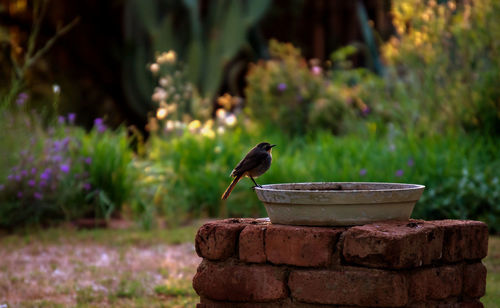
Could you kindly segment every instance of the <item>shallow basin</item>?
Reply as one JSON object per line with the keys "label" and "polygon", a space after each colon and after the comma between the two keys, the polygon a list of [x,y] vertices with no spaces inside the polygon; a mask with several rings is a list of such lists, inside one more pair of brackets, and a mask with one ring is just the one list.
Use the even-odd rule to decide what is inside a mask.
{"label": "shallow basin", "polygon": [[263,185],[262,187],[255,187],[255,191],[260,201],[264,203],[267,212],[272,223],[292,225],[339,226],[360,225],[377,221],[390,219],[403,220],[409,219],[415,204],[421,196],[425,186],[414,184],[392,183],[358,182],[313,182],[311,183],[291,183]]}

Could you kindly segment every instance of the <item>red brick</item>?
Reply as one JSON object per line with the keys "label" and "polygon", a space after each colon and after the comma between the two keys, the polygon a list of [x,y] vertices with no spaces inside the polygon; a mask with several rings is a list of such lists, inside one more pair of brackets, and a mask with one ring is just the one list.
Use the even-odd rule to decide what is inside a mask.
{"label": "red brick", "polygon": [[460,307],[460,303],[457,298],[449,298],[449,299],[434,301],[435,300],[430,300],[422,302],[416,303],[412,303],[405,307],[412,308],[426,308],[430,307],[437,308],[458,308]]}
{"label": "red brick", "polygon": [[475,260],[484,258],[487,254],[488,240],[488,228],[486,224],[480,221],[460,220],[441,220],[439,221],[432,221],[429,223],[436,225],[444,230],[443,247],[443,261],[448,262],[458,262],[465,259],[470,260]]}
{"label": "red brick", "polygon": [[285,282],[286,274],[284,268],[267,265],[248,265],[236,264],[229,262],[213,262],[205,260],[200,265],[193,280],[193,287],[198,294],[209,299],[223,301],[239,301],[259,302],[278,300],[288,296]]}
{"label": "red brick", "polygon": [[270,225],[265,232],[265,253],[269,262],[276,264],[284,264],[313,267],[326,266],[330,264],[332,255],[335,249],[336,243],[340,235],[345,229],[341,228],[302,227],[279,225]]}
{"label": "red brick", "polygon": [[201,302],[202,303],[198,304],[198,308],[282,308],[287,307],[281,301],[275,302],[260,303],[252,302],[238,302],[216,301],[210,300],[205,298],[201,298]]}
{"label": "red brick", "polygon": [[265,249],[264,242],[264,238],[267,226],[263,225],[247,225],[240,234],[239,239],[239,256],[240,260],[251,263],[265,263],[266,261]]}
{"label": "red brick", "polygon": [[485,306],[478,300],[471,300],[469,301],[464,301],[459,303],[458,308],[482,308]]}
{"label": "red brick", "polygon": [[343,255],[346,261],[352,263],[372,267],[397,269],[417,267],[430,264],[435,261],[440,259],[442,254],[443,230],[428,222],[415,220],[408,221],[387,221],[353,227],[348,230],[344,233]]}
{"label": "red brick", "polygon": [[397,307],[406,305],[408,300],[408,290],[405,275],[398,273],[375,269],[366,269],[352,268],[348,267],[341,271],[323,270],[293,270],[290,275],[288,284],[293,298],[299,301],[319,304],[342,305],[350,305],[376,307]]}
{"label": "red brick", "polygon": [[304,303],[294,301],[289,298],[282,300],[271,302],[260,303],[256,302],[231,302],[215,301],[207,299],[202,297],[200,300],[202,302],[198,304],[197,308],[325,308],[325,305],[320,305]]}
{"label": "red brick", "polygon": [[481,263],[477,263],[473,264],[469,264],[465,265],[464,270],[464,276],[463,293],[467,296],[475,298],[481,297],[485,295],[486,280],[487,270],[485,266]]}
{"label": "red brick", "polygon": [[195,240],[196,253],[201,257],[211,260],[224,260],[236,253],[236,245],[239,234],[244,227],[253,220],[231,219],[227,219],[204,224],[198,231]]}
{"label": "red brick", "polygon": [[461,295],[463,279],[462,265],[456,265],[454,266],[444,266],[417,270],[410,274],[409,288],[411,301],[416,302],[431,300],[438,300],[445,299],[452,296],[456,296]]}
{"label": "red brick", "polygon": [[443,308],[483,308],[483,304],[478,300],[464,301],[460,302],[455,298],[450,298],[450,299],[435,301],[428,301],[417,303],[413,303],[407,306],[409,308],[426,308],[430,307]]}

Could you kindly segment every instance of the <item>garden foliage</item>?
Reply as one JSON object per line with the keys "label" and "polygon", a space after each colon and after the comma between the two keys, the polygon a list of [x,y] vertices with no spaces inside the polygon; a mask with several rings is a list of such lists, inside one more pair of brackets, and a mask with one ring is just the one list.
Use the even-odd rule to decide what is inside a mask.
{"label": "garden foliage", "polygon": [[[367,118],[383,130],[391,123],[403,131],[425,134],[464,131],[475,131],[498,135],[500,131],[500,89],[497,84],[500,79],[500,27],[497,21],[500,14],[500,5],[498,1],[486,0],[456,3],[452,1],[437,2],[431,1],[404,0],[393,3],[392,10],[396,34],[387,42],[380,45],[385,66],[381,77],[362,69],[352,69],[347,58],[356,52],[356,48],[349,46],[332,54],[331,60],[323,66],[313,61],[308,64],[300,55],[300,51],[289,45],[271,41],[270,48],[272,59],[252,65],[247,76],[248,85],[246,89],[248,113],[257,121],[276,126],[288,133],[303,134],[323,127],[337,134],[358,131]],[[323,71],[324,67],[332,69]]]}
{"label": "garden foliage", "polygon": [[47,124],[47,128],[42,127],[40,116],[36,112],[28,113],[19,112],[4,113],[0,122],[2,133],[0,137],[3,146],[11,149],[4,152],[0,173],[0,227],[5,228],[21,227],[27,225],[45,225],[63,220],[72,220],[80,218],[108,218],[114,213],[119,213],[123,204],[129,198],[134,178],[130,165],[133,155],[124,129],[114,132],[109,131],[101,119],[96,119],[93,129],[89,132],[73,125],[76,115],[59,116],[57,120]]}
{"label": "garden foliage", "polygon": [[[416,206],[413,217],[428,219],[456,218],[486,221],[493,232],[500,232],[500,187],[499,183],[500,153],[499,131],[500,29],[496,20],[500,14],[500,5],[492,0],[477,0],[470,2],[446,2],[403,0],[392,3],[396,35],[380,47],[384,66],[377,75],[366,69],[352,67],[349,59],[361,46],[347,46],[333,53],[327,63],[303,59],[298,49],[289,44],[270,41],[270,58],[251,65],[247,77],[245,109],[241,112],[243,99],[226,94],[217,99],[216,110],[212,111],[204,92],[211,93],[214,82],[200,92],[201,79],[188,77],[199,62],[181,65],[174,51],[159,53],[149,68],[159,83],[151,96],[156,108],[148,123],[149,139],[145,145],[139,142],[138,159],[134,159],[125,130],[110,131],[99,118],[90,133],[73,126],[74,115],[60,118],[44,125],[35,113],[18,112],[2,114],[0,130],[10,132],[1,136],[3,146],[11,150],[0,161],[0,227],[13,227],[33,223],[42,224],[81,217],[104,218],[130,212],[147,228],[151,228],[158,216],[175,225],[197,217],[258,216],[267,215],[251,189],[252,183],[243,178],[227,201],[221,201],[220,196],[231,180],[231,170],[252,146],[263,140],[278,145],[273,151],[273,163],[269,171],[257,180],[260,184],[286,182],[331,181],[368,181],[417,183],[427,185],[423,195]],[[27,97],[19,96],[17,105],[22,106]]]}

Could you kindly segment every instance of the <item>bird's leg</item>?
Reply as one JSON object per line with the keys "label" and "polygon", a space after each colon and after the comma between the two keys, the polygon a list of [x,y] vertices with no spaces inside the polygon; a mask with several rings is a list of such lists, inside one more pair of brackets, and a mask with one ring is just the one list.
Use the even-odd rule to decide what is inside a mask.
{"label": "bird's leg", "polygon": [[256,182],[252,176],[249,176],[255,185],[253,188],[257,187],[261,188],[262,186],[256,183]]}

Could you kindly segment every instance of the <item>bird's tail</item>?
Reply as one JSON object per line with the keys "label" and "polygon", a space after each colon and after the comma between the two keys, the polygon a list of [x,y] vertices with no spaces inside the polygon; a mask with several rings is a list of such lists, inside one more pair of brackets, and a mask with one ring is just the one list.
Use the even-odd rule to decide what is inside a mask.
{"label": "bird's tail", "polygon": [[226,200],[232,191],[235,186],[239,181],[242,177],[242,175],[237,175],[239,176],[236,176],[228,187],[223,194],[221,198],[221,200]]}

